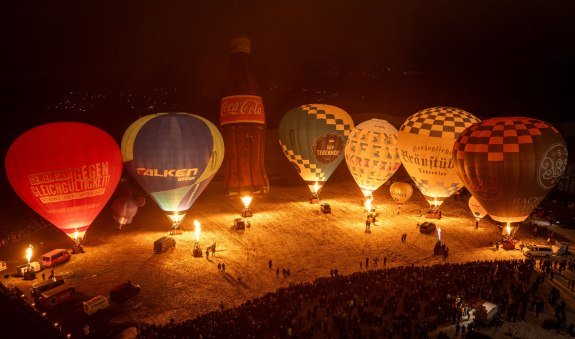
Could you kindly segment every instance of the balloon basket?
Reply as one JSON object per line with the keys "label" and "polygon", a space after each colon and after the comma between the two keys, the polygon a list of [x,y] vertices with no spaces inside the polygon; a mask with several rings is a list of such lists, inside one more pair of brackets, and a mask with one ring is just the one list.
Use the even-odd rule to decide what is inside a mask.
{"label": "balloon basket", "polygon": [[441,219],[441,211],[438,209],[440,208],[432,208],[428,210],[426,214],[426,218],[431,219]]}
{"label": "balloon basket", "polygon": [[248,208],[244,208],[244,209],[241,215],[243,217],[251,217],[253,216],[253,212]]}
{"label": "balloon basket", "polygon": [[23,278],[25,280],[32,280],[36,279],[36,274],[34,270],[29,270],[25,272],[24,271]]}
{"label": "balloon basket", "polygon": [[72,253],[74,254],[78,254],[83,253],[85,252],[83,246],[80,244],[76,244],[78,245],[74,245],[72,249]]}
{"label": "balloon basket", "polygon": [[169,235],[179,235],[183,234],[183,230],[180,228],[174,228],[169,231]]}
{"label": "balloon basket", "polygon": [[311,204],[315,204],[319,203],[319,198],[316,197],[313,197],[309,198],[310,205]]}
{"label": "balloon basket", "polygon": [[515,248],[515,240],[511,239],[512,240],[503,241],[502,244],[502,248],[505,250],[514,250]]}
{"label": "balloon basket", "polygon": [[195,247],[193,250],[193,257],[199,258],[203,257],[203,252],[200,247]]}
{"label": "balloon basket", "polygon": [[443,243],[442,245],[441,241],[437,241],[434,247],[434,255],[442,255],[443,253]]}

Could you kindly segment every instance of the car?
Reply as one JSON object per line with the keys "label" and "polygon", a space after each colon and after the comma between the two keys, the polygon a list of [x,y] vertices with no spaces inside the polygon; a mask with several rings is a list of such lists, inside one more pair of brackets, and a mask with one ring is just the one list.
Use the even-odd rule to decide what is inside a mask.
{"label": "car", "polygon": [[431,233],[435,231],[436,227],[435,223],[427,221],[420,224],[419,227],[421,233]]}
{"label": "car", "polygon": [[174,238],[172,237],[167,236],[163,236],[155,241],[154,244],[153,249],[154,247],[154,253],[158,254],[159,253],[163,253],[170,249],[170,248],[174,248],[176,246],[176,242]]}
{"label": "car", "polygon": [[330,213],[331,213],[331,208],[329,204],[327,203],[322,203],[320,206],[321,212],[325,214]]}
{"label": "car", "polygon": [[101,310],[105,309],[109,307],[109,302],[108,298],[102,295],[98,295],[88,300],[83,302],[83,308],[84,312],[88,315],[92,315],[96,313]]}
{"label": "car", "polygon": [[529,258],[534,257],[545,258],[549,258],[553,256],[554,254],[553,247],[548,245],[527,245],[522,248],[522,252],[525,256]]}
{"label": "car", "polygon": [[135,296],[140,292],[140,286],[132,283],[128,281],[117,286],[110,290],[110,300],[116,303],[122,303]]}

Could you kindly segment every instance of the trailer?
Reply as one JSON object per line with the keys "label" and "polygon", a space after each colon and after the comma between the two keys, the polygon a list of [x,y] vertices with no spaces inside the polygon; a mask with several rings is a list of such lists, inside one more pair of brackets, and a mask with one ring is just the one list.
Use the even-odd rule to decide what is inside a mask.
{"label": "trailer", "polygon": [[53,288],[41,293],[38,299],[38,302],[41,307],[48,310],[55,308],[57,306],[74,298],[76,294],[75,287],[70,284],[66,283],[64,284]]}

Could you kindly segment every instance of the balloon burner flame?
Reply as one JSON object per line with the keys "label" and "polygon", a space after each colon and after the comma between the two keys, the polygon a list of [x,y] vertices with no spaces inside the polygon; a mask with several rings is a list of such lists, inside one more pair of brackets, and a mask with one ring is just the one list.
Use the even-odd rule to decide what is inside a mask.
{"label": "balloon burner flame", "polygon": [[195,234],[196,243],[200,242],[199,241],[200,236],[201,232],[201,226],[199,221],[198,220],[194,220],[195,232],[194,230]]}
{"label": "balloon burner flame", "polygon": [[252,197],[250,196],[243,196],[242,195],[241,200],[243,204],[245,209],[249,208],[252,201]]}
{"label": "balloon burner flame", "polygon": [[32,245],[30,244],[28,248],[26,250],[26,258],[29,265],[32,255]]}

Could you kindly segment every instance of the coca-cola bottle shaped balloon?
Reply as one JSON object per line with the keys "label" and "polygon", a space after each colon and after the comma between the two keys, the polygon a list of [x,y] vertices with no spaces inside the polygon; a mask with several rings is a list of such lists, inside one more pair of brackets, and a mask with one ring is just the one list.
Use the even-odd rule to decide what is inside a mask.
{"label": "coca-cola bottle shaped balloon", "polygon": [[221,101],[220,112],[220,125],[226,151],[224,158],[224,187],[226,197],[241,197],[247,210],[252,196],[257,195],[267,194],[269,190],[269,182],[264,163],[265,137],[266,127],[265,112],[260,89],[251,69],[250,61],[251,45],[250,39],[244,36],[239,36],[232,39],[230,45],[230,58],[227,77]]}

